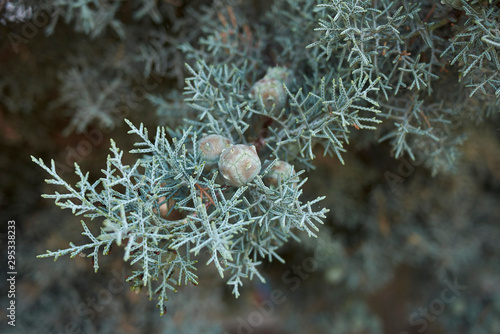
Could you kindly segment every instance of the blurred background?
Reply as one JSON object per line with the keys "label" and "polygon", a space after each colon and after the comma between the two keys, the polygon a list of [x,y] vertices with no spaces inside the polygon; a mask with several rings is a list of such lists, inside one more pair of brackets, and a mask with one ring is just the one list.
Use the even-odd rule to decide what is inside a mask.
{"label": "blurred background", "polygon": [[[110,8],[89,6],[101,20],[90,24],[80,12],[67,20],[69,9],[62,6],[63,14],[51,11],[36,13],[26,0],[23,8],[13,1],[0,0],[0,245],[2,276],[0,283],[0,333],[274,333],[401,333],[500,333],[500,122],[498,112],[462,125],[459,129],[467,138],[459,149],[460,156],[453,171],[435,174],[420,162],[391,156],[391,146],[370,141],[372,134],[354,132],[342,165],[337,158],[323,157],[319,148],[314,170],[308,170],[304,199],[327,196],[322,205],[331,209],[317,239],[301,236],[302,242],[290,241],[280,253],[287,263],[263,263],[266,284],[249,280],[237,300],[213,267],[199,266],[200,285],[186,286],[171,296],[166,313],[163,317],[145,292],[133,292],[125,281],[133,268],[123,261],[123,249],[115,246],[109,256],[101,257],[100,270],[94,274],[90,258],[36,259],[37,255],[82,241],[80,218],[56,207],[51,199],[41,199],[41,193],[50,193],[57,189],[43,182],[47,175],[31,161],[31,155],[48,162],[51,158],[68,183],[75,184],[74,161],[97,179],[105,165],[111,137],[124,152],[132,148],[134,138],[129,137],[123,118],[144,124],[152,130],[159,125],[177,126],[191,112],[179,97],[184,77],[184,56],[177,46],[197,40],[202,31],[184,29],[198,17],[186,15],[188,8],[203,10],[200,1],[163,1],[160,7],[149,7],[130,0],[120,4],[108,3]],[[15,219],[16,253],[16,327],[7,325],[7,223]],[[107,10],[122,18],[121,25],[104,15]],[[169,34],[158,33],[158,21],[160,15]],[[449,87],[459,100],[465,91]],[[134,156],[125,153],[124,160],[133,164]],[[257,0],[254,7],[256,13],[263,5]],[[127,33],[126,41],[116,36]]]}

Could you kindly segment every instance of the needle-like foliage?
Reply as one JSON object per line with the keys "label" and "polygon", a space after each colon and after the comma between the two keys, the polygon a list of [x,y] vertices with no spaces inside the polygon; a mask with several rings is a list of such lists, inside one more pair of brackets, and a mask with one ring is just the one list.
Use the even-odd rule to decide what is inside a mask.
{"label": "needle-like foliage", "polygon": [[[500,0],[443,1],[375,0],[285,0],[268,3],[261,1],[174,1],[52,0],[42,3],[16,0],[0,10],[1,25],[13,30],[0,45],[7,50],[1,56],[16,65],[0,67],[0,105],[11,111],[32,112],[34,101],[71,117],[65,135],[83,131],[97,122],[111,128],[120,123],[125,113],[146,121],[152,104],[161,125],[152,140],[143,124],[137,127],[129,120],[130,133],[138,137],[135,162],[127,166],[123,153],[112,140],[106,167],[95,183],[75,165],[80,182],[71,186],[57,172],[55,162],[47,166],[41,159],[32,159],[50,174],[48,182],[64,190],[46,195],[58,205],[86,218],[82,223],[83,233],[89,242],[46,253],[43,257],[84,254],[92,258],[97,271],[101,254],[107,254],[112,245],[123,246],[125,260],[135,268],[129,279],[135,288],[146,287],[151,298],[158,294],[158,305],[163,311],[168,293],[180,285],[203,280],[195,271],[201,264],[213,265],[237,297],[246,278],[265,280],[259,266],[265,261],[284,261],[278,252],[281,246],[300,232],[315,237],[328,209],[317,206],[322,197],[307,201],[302,190],[307,181],[304,170],[314,170],[317,154],[332,155],[344,165],[347,152],[358,143],[390,147],[383,154],[424,164],[434,175],[453,171],[459,162],[460,148],[465,139],[463,125],[480,121],[498,112],[500,60]],[[263,167],[253,179],[239,187],[227,183],[218,166],[204,161],[198,145],[202,136],[215,134],[232,144],[247,145],[260,158]],[[38,35],[26,38],[19,23],[44,14],[47,18]],[[293,167],[293,172],[279,176],[276,185],[265,181],[280,159]],[[50,38],[66,40],[64,50],[55,52]],[[29,84],[32,75],[43,75],[44,87]],[[374,263],[364,263],[371,274],[380,271]],[[366,246],[364,259],[375,256]],[[58,59],[57,65],[45,59]]]}
{"label": "needle-like foliage", "polygon": [[142,155],[132,167],[122,163],[123,152],[112,142],[110,155],[102,177],[92,184],[89,180],[89,173],[85,174],[75,165],[79,181],[74,187],[58,176],[54,162],[48,167],[39,159],[32,159],[52,176],[46,182],[64,187],[64,192],[44,195],[55,200],[57,205],[89,219],[103,218],[103,225],[94,233],[82,220],[83,234],[89,238],[89,243],[81,245],[70,244],[67,249],[47,252],[43,257],[58,257],[69,254],[72,258],[81,253],[93,258],[94,270],[98,270],[100,253],[106,255],[113,244],[124,247],[124,261],[128,261],[137,268],[128,279],[136,288],[147,287],[151,299],[158,293],[158,305],[163,310],[168,291],[175,291],[175,286],[192,282],[197,285],[196,263],[199,257],[214,265],[222,278],[229,276],[228,284],[233,286],[233,292],[237,297],[244,278],[258,277],[264,280],[258,268],[263,260],[283,260],[277,253],[278,248],[298,231],[305,231],[311,236],[315,236],[327,210],[316,208],[316,204],[321,198],[305,203],[301,202],[302,186],[306,180],[300,180],[299,173],[292,175],[277,187],[268,187],[262,181],[271,166],[251,183],[241,187],[228,187],[217,180],[217,172],[210,174],[204,170],[204,165],[197,148],[196,134],[189,130],[184,131],[181,137],[168,140],[165,128],[159,128],[153,141],[148,138],[148,132],[142,125],[138,128],[129,123],[132,133],[140,137],[133,152]]}

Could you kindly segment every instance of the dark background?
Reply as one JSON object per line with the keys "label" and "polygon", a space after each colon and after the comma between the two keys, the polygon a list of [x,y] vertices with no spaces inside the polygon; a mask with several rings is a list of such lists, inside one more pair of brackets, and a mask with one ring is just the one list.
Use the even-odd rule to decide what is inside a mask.
{"label": "dark background", "polygon": [[[158,114],[146,98],[124,115],[117,115],[111,128],[92,120],[82,133],[64,131],[74,119],[66,105],[52,107],[59,94],[57,74],[67,64],[59,62],[59,48],[70,48],[88,37],[71,31],[71,27],[60,22],[54,36],[47,38],[39,32],[16,52],[5,36],[12,30],[22,34],[23,22],[0,27],[0,77],[2,96],[12,99],[0,101],[0,247],[2,275],[0,279],[0,332],[5,333],[353,333],[500,333],[500,123],[498,113],[483,121],[471,122],[460,129],[468,137],[460,149],[462,155],[454,171],[433,176],[429,169],[406,158],[395,160],[388,145],[369,142],[365,136],[354,134],[341,165],[337,158],[321,157],[319,148],[315,170],[308,170],[304,198],[326,195],[322,205],[331,210],[317,240],[302,236],[303,243],[291,242],[281,249],[287,264],[264,263],[262,267],[267,283],[247,282],[240,297],[236,300],[212,266],[206,267],[199,260],[200,285],[183,287],[177,294],[171,294],[167,314],[161,317],[154,301],[149,301],[146,292],[134,293],[124,280],[133,270],[123,259],[122,249],[115,247],[109,256],[101,257],[100,270],[94,274],[90,258],[36,259],[37,255],[82,241],[80,218],[56,207],[51,199],[41,199],[41,193],[51,193],[56,189],[44,183],[47,174],[30,160],[31,155],[47,161],[54,158],[68,183],[76,183],[72,162],[76,161],[96,179],[104,167],[111,137],[127,152],[133,143],[121,118],[127,117],[137,124],[141,121],[152,130],[158,125],[175,124],[183,111],[174,116]],[[7,223],[10,219],[16,221],[16,328],[6,325]],[[163,93],[178,84],[178,80],[168,76],[150,93]],[[459,98],[464,91],[450,89]],[[132,162],[134,157],[126,153],[125,160]]]}

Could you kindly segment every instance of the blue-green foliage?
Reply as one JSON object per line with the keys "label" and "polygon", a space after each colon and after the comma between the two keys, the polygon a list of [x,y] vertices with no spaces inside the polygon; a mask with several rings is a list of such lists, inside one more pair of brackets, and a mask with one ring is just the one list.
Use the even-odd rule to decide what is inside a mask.
{"label": "blue-green foliage", "polygon": [[452,54],[452,58],[451,64],[459,64],[461,76],[461,79],[465,79],[467,87],[471,88],[470,93],[470,97],[477,92],[490,95],[495,95],[498,101],[500,94],[500,9],[497,1],[491,1],[488,6],[481,1],[462,1],[464,10],[467,18],[460,30],[453,38],[450,44],[443,54]]}
{"label": "blue-green foliage", "polygon": [[[265,4],[254,0],[235,6],[214,3],[141,1],[101,1],[74,1],[52,0],[42,6],[28,1],[34,12],[47,11],[52,17],[44,32],[56,36],[63,21],[74,29],[71,36],[87,36],[93,45],[84,48],[75,40],[69,42],[61,57],[65,62],[57,68],[58,80],[51,81],[58,94],[49,106],[71,111],[70,131],[82,132],[92,123],[118,124],[120,104],[126,103],[129,109],[141,110],[140,105],[122,97],[151,78],[163,83],[164,95],[148,90],[145,95],[167,127],[159,127],[153,141],[144,127],[130,123],[131,133],[138,136],[136,164],[123,165],[122,153],[113,142],[103,177],[94,182],[76,166],[80,182],[73,187],[57,174],[54,164],[47,166],[40,159],[33,159],[52,176],[48,182],[63,187],[66,191],[49,195],[58,205],[90,219],[103,218],[103,226],[98,229],[81,222],[89,243],[49,252],[42,257],[85,254],[94,258],[94,269],[99,269],[99,254],[108,252],[112,244],[124,245],[124,258],[137,268],[129,279],[135,287],[146,286],[151,298],[157,293],[162,311],[169,292],[190,281],[197,284],[197,259],[213,264],[237,297],[244,278],[264,278],[257,267],[265,260],[282,260],[277,250],[300,230],[313,237],[328,210],[316,206],[321,197],[304,203],[300,197],[306,180],[300,171],[281,181],[276,188],[262,182],[277,158],[311,170],[318,153],[334,155],[342,162],[353,138],[369,137],[372,143],[388,142],[396,159],[405,157],[424,163],[434,173],[451,171],[456,166],[464,138],[461,124],[481,120],[499,110],[499,1],[462,1],[462,10],[431,1],[385,0],[284,0]],[[197,139],[204,134],[221,134],[236,144],[257,145],[261,161],[269,163],[252,182],[239,188],[226,185],[215,168],[207,168],[198,153]],[[263,100],[250,94],[253,86],[272,66],[285,66],[293,72],[294,80],[283,86],[287,101],[284,108],[264,108]],[[371,277],[390,265],[376,260],[375,248],[383,248],[384,241],[371,240],[362,247],[354,267],[366,272],[352,274],[350,286],[357,287],[364,275]],[[11,75],[0,77],[2,103],[14,112],[19,91],[18,81],[7,68],[0,71]],[[39,89],[27,89],[28,99],[41,95]],[[453,28],[449,17],[452,11],[460,13]],[[389,269],[381,277],[382,284],[392,278]]]}
{"label": "blue-green foliage", "polygon": [[[84,175],[76,164],[76,174],[82,179],[73,187],[57,175],[54,163],[49,168],[40,160],[32,158],[52,176],[47,182],[65,187],[65,192],[43,196],[52,199],[63,209],[71,209],[75,215],[82,215],[91,219],[104,218],[103,226],[95,235],[82,220],[83,232],[89,239],[89,243],[82,245],[71,244],[68,249],[48,252],[41,257],[57,257],[68,254],[72,256],[91,251],[87,256],[93,257],[95,271],[99,268],[99,253],[107,254],[112,244],[125,245],[124,260],[137,265],[138,269],[128,279],[138,288],[145,285],[151,298],[159,292],[159,306],[163,308],[169,291],[175,291],[174,286],[192,282],[198,284],[195,265],[198,255],[207,253],[207,264],[213,263],[217,268],[221,277],[229,276],[228,284],[233,286],[233,292],[237,297],[244,278],[256,276],[264,280],[257,268],[263,260],[281,259],[276,250],[290,237],[295,237],[293,230],[302,230],[315,237],[316,225],[328,210],[315,211],[315,205],[321,198],[303,204],[299,198],[304,180],[300,181],[298,173],[285,180],[277,187],[268,188],[262,181],[268,169],[252,183],[238,188],[225,186],[217,181],[217,172],[210,174],[204,171],[204,164],[197,149],[196,133],[185,131],[181,137],[168,141],[165,128],[159,128],[153,141],[149,140],[147,130],[141,125],[138,129],[130,123],[132,133],[138,135],[140,139],[134,152],[145,155],[132,166],[122,164],[122,153],[112,141],[111,153],[103,177],[91,184],[88,173]],[[182,217],[175,219],[171,218],[175,210]],[[166,213],[161,215],[163,205]]]}
{"label": "blue-green foliage", "polygon": [[[8,1],[8,8],[28,8],[31,15],[25,15],[22,19],[6,20],[5,34],[1,33],[0,46],[6,50],[5,65],[0,70],[0,99],[9,112],[33,113],[37,104],[51,113],[62,113],[72,118],[64,134],[84,132],[89,126],[101,125],[109,128],[122,123],[122,114],[129,114],[145,101],[144,95],[151,93],[162,83],[175,83],[181,87],[184,79],[184,58],[177,47],[199,37],[199,32],[195,30],[185,30],[185,26],[194,26],[195,18],[183,12],[186,8],[179,8],[179,4],[153,1],[96,1],[92,0],[70,1],[58,0],[41,2],[27,0],[23,1]],[[52,40],[64,40],[64,47],[55,47]],[[0,2],[0,17],[11,17],[4,11]],[[197,1],[190,1],[195,8]]]}

